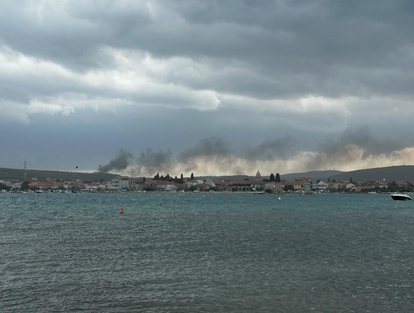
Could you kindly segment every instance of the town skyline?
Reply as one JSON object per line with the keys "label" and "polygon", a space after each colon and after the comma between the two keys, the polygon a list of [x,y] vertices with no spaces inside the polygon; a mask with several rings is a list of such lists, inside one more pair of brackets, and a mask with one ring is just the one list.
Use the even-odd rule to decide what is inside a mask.
{"label": "town skyline", "polygon": [[[275,180],[292,181],[299,177],[312,177],[318,180],[331,181],[386,181],[390,182],[395,181],[414,181],[414,165],[408,165],[406,166],[397,166],[374,168],[347,172],[335,171],[337,170],[301,172],[282,174],[277,171],[270,173],[261,173],[259,169],[254,173],[247,173],[240,175],[225,175],[211,176],[200,173],[168,173],[158,172],[154,175],[146,176],[127,176],[136,179],[174,180],[181,179],[218,179],[237,180],[250,179],[259,177],[271,181]],[[47,171],[28,169],[20,169],[0,168],[0,180],[10,180],[15,182],[19,182],[29,181],[33,178],[40,181],[50,180],[69,181],[106,181],[120,175],[126,176],[118,173],[103,173],[97,172],[89,173],[81,172]]]}
{"label": "town skyline", "polygon": [[289,181],[280,177],[279,173],[270,175],[269,179],[262,177],[259,170],[254,178],[236,179],[210,178],[194,177],[193,172],[190,178],[178,177],[163,176],[158,174],[152,178],[134,178],[127,176],[114,176],[109,182],[103,179],[92,181],[84,181],[77,179],[70,181],[59,178],[47,178],[43,180],[32,178],[28,180],[14,182],[0,179],[0,193],[11,193],[79,193],[134,192],[249,192],[269,194],[300,193],[309,195],[315,193],[373,193],[410,192],[414,191],[414,181],[404,181],[406,180],[388,182],[384,179],[379,181],[355,181],[351,178],[344,181],[337,181],[330,178],[323,180],[305,176],[299,177]]}

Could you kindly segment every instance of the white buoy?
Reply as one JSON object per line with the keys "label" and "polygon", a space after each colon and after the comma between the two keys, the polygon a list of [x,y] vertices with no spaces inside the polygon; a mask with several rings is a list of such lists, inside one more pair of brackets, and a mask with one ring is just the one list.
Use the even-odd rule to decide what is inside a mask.
{"label": "white buoy", "polygon": [[280,202],[281,198],[281,197],[279,197],[278,199]]}

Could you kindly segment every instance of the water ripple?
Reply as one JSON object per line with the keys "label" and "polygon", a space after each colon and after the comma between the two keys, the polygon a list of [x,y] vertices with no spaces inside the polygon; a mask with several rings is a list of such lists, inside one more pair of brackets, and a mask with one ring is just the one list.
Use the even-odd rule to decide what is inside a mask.
{"label": "water ripple", "polygon": [[[414,204],[388,201],[383,197],[337,195],[299,196],[284,196],[281,202],[274,197],[243,194],[45,194],[1,194],[0,199],[0,244],[2,255],[0,262],[2,297],[0,307],[1,312],[243,312],[412,312],[414,288],[413,268],[414,250]],[[121,207],[125,209],[125,215],[118,214]]]}

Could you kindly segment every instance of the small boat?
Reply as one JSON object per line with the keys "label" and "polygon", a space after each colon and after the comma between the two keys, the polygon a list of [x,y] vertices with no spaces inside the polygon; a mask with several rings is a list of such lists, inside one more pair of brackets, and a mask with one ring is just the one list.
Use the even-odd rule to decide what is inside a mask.
{"label": "small boat", "polygon": [[395,194],[391,194],[391,198],[394,200],[403,201],[408,200],[412,200],[409,195],[405,194],[393,193]]}

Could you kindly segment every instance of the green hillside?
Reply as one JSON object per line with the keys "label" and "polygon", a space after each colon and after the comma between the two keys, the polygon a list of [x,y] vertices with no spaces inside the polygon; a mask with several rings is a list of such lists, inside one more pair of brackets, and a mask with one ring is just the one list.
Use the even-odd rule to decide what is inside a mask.
{"label": "green hillside", "polygon": [[[106,181],[110,180],[117,175],[112,174],[102,173],[87,173],[71,172],[55,171],[33,170],[26,170],[26,180],[30,180],[32,178],[36,178],[40,181],[45,180],[49,178],[55,179],[60,178],[65,181],[70,181],[78,179],[82,181],[98,181],[102,179]],[[0,180],[23,181],[24,179],[24,170],[20,169],[0,168]]]}
{"label": "green hillside", "polygon": [[[331,176],[336,175],[342,173],[341,171],[332,170],[329,170],[325,171],[314,171],[297,173],[281,174],[280,175],[281,179],[289,182],[294,181],[295,178],[304,177],[302,176],[318,179],[324,180]],[[226,176],[202,176],[202,178],[209,178],[213,180],[219,179],[232,180],[243,180],[247,178],[250,179],[255,179],[255,176],[243,175],[234,175],[232,176],[228,175]],[[262,175],[262,179],[269,179],[270,177],[271,176]]]}
{"label": "green hillside", "polygon": [[[317,179],[321,179],[325,181],[329,179],[339,181],[349,181],[351,177],[353,181],[377,181],[385,179],[387,182],[398,181],[414,181],[414,166],[397,166],[359,170],[347,172],[333,171],[315,171],[299,173],[284,174],[280,175],[282,180],[291,181],[302,176],[311,177]],[[117,175],[113,174],[103,173],[85,173],[73,172],[55,171],[33,170],[26,170],[26,179],[29,180],[34,177],[41,181],[50,178],[55,179],[60,178],[65,181],[70,181],[78,179],[82,181],[98,181],[102,179],[106,181],[110,180]],[[24,181],[24,170],[20,169],[0,168],[0,180]],[[218,179],[243,180],[246,178],[254,179],[255,176],[239,175],[233,176],[219,176],[209,177],[212,179]],[[261,176],[268,179],[269,177]]]}
{"label": "green hillside", "polygon": [[281,179],[290,182],[294,181],[296,178],[303,177],[308,177],[316,179],[327,180],[329,177],[341,174],[343,172],[335,170],[327,170],[325,171],[314,171],[298,173],[285,174],[281,175]]}
{"label": "green hillside", "polygon": [[[388,182],[397,181],[414,181],[414,166],[410,165],[411,166],[398,166],[378,168],[366,169],[347,172],[343,172],[334,170],[322,171],[315,171],[285,174],[281,174],[281,179],[290,182],[295,180],[295,178],[303,177],[310,177],[316,179],[320,179],[324,181],[335,179],[337,181],[348,181],[352,178],[354,182],[361,181],[380,181],[384,179]],[[244,180],[245,178],[254,179],[254,176],[242,175],[235,176],[231,176],[209,177],[215,179]],[[261,178],[269,179],[268,175]]]}
{"label": "green hillside", "polygon": [[368,169],[352,171],[348,172],[344,172],[340,174],[329,176],[330,180],[334,179],[337,181],[349,181],[351,177],[353,181],[380,181],[384,179],[388,182],[397,181],[414,181],[414,166],[411,165],[407,166],[398,166]]}

